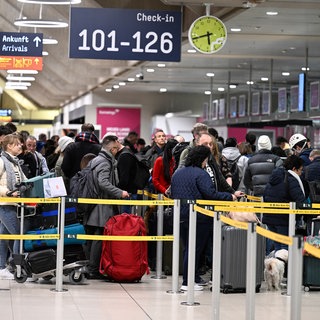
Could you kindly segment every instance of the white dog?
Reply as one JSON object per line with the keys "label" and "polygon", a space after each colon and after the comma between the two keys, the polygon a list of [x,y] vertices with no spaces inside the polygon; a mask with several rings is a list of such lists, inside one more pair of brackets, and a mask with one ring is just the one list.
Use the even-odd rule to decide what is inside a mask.
{"label": "white dog", "polygon": [[285,264],[287,263],[288,259],[288,250],[284,249],[280,249],[282,250],[278,250],[275,254],[275,257],[266,258],[264,262],[265,266],[264,274],[265,278],[266,283],[267,281],[268,290],[280,290],[280,284],[283,278],[284,273],[285,269]]}

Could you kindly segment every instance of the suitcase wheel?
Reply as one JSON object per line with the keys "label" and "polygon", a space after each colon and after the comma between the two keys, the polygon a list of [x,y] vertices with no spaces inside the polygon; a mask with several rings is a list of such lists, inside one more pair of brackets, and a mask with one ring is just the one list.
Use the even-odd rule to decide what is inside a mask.
{"label": "suitcase wheel", "polygon": [[84,282],[86,278],[84,274],[82,273],[80,273],[75,270],[73,270],[69,275],[69,279],[72,284],[80,284]]}
{"label": "suitcase wheel", "polygon": [[310,291],[310,287],[308,286],[304,286],[304,290],[305,292],[309,292]]}
{"label": "suitcase wheel", "polygon": [[21,274],[19,277],[17,274],[17,270],[15,270],[14,274],[14,278],[16,282],[20,283],[24,283],[27,280],[28,276],[26,270],[23,268],[21,268]]}

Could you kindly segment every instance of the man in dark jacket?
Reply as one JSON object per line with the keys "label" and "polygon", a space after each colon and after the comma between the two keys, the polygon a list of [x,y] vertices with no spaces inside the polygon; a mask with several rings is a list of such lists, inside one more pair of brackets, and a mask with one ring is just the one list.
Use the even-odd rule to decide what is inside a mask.
{"label": "man in dark jacket", "polygon": [[265,187],[274,168],[282,166],[283,162],[280,157],[276,155],[271,152],[272,145],[269,137],[265,135],[261,135],[258,140],[258,152],[251,157],[248,161],[245,169],[244,176],[244,184],[247,189],[247,192],[250,191],[256,196],[262,196],[264,192]]}
{"label": "man in dark jacket", "polygon": [[64,158],[62,163],[61,168],[67,178],[71,179],[80,169],[80,163],[83,156],[88,153],[92,153],[98,155],[99,151],[100,153],[101,146],[98,139],[94,133],[94,126],[89,123],[81,125],[81,132],[76,135],[75,139],[75,143],[69,144],[66,148],[64,152]]}

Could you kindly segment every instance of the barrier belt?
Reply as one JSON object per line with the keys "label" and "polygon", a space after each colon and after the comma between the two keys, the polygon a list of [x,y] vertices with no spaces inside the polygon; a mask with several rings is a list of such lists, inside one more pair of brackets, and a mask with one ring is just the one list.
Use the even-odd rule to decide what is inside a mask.
{"label": "barrier belt", "polygon": [[292,237],[287,236],[278,234],[269,230],[266,229],[259,226],[258,227],[257,225],[256,232],[264,237],[271,239],[277,242],[291,246],[293,244],[293,240]]}
{"label": "barrier belt", "polygon": [[0,237],[0,239],[11,240],[32,240],[47,239],[51,239],[49,240],[56,239],[60,239],[60,234],[54,234],[28,235],[9,234],[1,234]]}
{"label": "barrier belt", "polygon": [[173,241],[174,239],[173,235],[159,236],[111,236],[99,235],[101,236],[93,235],[85,235],[80,234],[76,235],[68,235],[68,238],[75,238],[81,240],[106,240],[127,241]]}
{"label": "barrier belt", "polygon": [[62,199],[58,198],[25,198],[7,197],[0,197],[0,202],[3,203],[3,202],[6,203],[60,203]]}
{"label": "barrier belt", "polygon": [[200,205],[213,206],[221,206],[228,207],[233,206],[251,208],[255,208],[253,207],[260,208],[286,208],[290,209],[290,204],[288,203],[278,203],[258,202],[260,203],[254,202],[244,202],[238,201],[240,202],[232,201],[225,201],[205,200],[196,200],[196,203]]}
{"label": "barrier belt", "polygon": [[207,209],[205,209],[196,205],[194,206],[194,210],[210,217],[214,217],[214,212]]}
{"label": "barrier belt", "polygon": [[161,205],[168,206],[173,206],[174,204],[174,200],[170,199],[171,200],[133,200],[103,199],[98,199],[78,198],[66,198],[66,201],[70,203],[77,203],[96,204],[121,205],[153,205],[157,206]]}
{"label": "barrier belt", "polygon": [[314,256],[319,259],[320,259],[320,249],[317,248],[306,242],[304,244],[304,250],[306,251],[313,256]]}

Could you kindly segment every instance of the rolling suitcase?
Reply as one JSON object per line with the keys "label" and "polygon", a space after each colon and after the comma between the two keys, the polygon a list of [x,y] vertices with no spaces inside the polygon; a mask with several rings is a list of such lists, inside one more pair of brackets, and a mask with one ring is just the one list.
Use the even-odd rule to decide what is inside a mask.
{"label": "rolling suitcase", "polygon": [[[240,291],[245,293],[246,287],[246,277],[247,241],[247,230],[237,228],[230,226],[223,226],[222,229],[221,256],[221,273],[220,286],[223,293],[234,292]],[[264,276],[263,277],[265,250],[265,240],[266,239],[257,234],[257,258],[256,281],[256,292],[259,292]]]}
{"label": "rolling suitcase", "polygon": [[[111,280],[119,282],[132,282],[139,281],[144,274],[149,272],[148,266],[147,249],[147,241],[128,241],[104,240],[102,246],[102,251],[100,263],[100,273],[106,276]],[[123,214],[111,217],[107,222],[104,229],[104,235],[115,236],[146,236],[146,230],[144,221],[142,217],[130,214],[123,213]]]}

